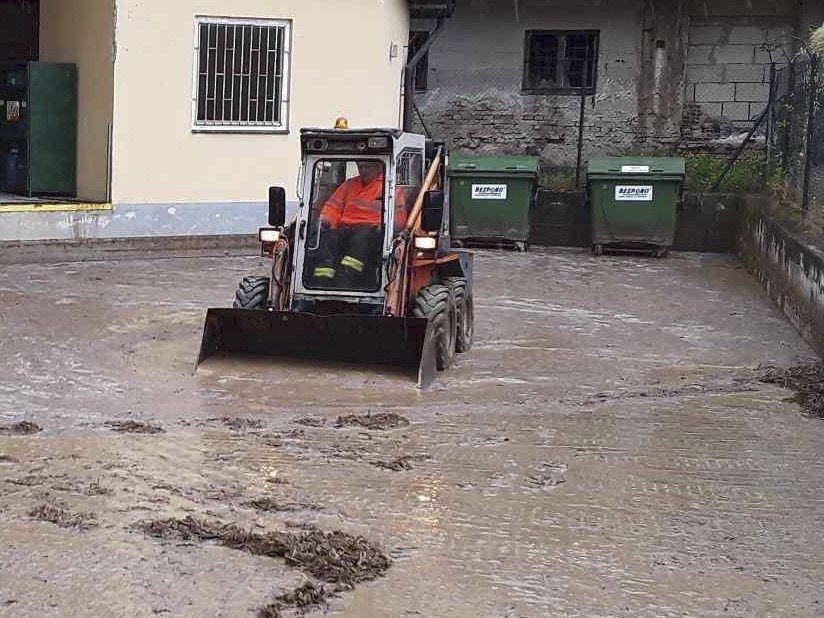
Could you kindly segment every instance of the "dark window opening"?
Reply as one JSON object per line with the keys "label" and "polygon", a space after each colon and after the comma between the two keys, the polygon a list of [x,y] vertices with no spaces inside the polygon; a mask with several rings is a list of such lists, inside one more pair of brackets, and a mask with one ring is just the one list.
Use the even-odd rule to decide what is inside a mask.
{"label": "dark window opening", "polygon": [[[415,90],[422,91],[427,90],[427,81],[429,65],[429,55],[427,51],[415,69],[414,84]],[[429,35],[429,31],[411,31],[410,34],[408,54],[408,60],[412,58],[428,39]]]}
{"label": "dark window opening", "polygon": [[598,31],[556,31],[534,30],[526,32],[523,88],[526,92],[556,94],[595,94],[596,82],[598,48]]}
{"label": "dark window opening", "polygon": [[0,0],[0,62],[18,62],[37,61],[39,56],[39,0]]}

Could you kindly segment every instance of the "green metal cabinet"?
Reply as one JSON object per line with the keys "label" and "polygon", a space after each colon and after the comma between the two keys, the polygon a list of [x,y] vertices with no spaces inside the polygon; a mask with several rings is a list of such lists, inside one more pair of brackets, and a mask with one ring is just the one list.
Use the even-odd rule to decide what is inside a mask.
{"label": "green metal cabinet", "polygon": [[76,65],[67,63],[28,62],[0,64],[0,191],[30,195],[76,195],[77,157],[77,118],[78,102]]}
{"label": "green metal cabinet", "polygon": [[588,197],[591,209],[593,250],[598,254],[609,248],[652,252],[660,256],[665,254],[673,245],[676,228],[676,214],[681,198],[685,174],[685,162],[683,158],[673,157],[615,157],[590,160],[587,171]]}
{"label": "green metal cabinet", "polygon": [[539,162],[537,157],[513,156],[490,156],[486,157],[451,155],[447,170],[450,183],[450,205],[452,238],[460,242],[510,242],[521,248],[525,248],[529,232],[529,212],[535,193]]}

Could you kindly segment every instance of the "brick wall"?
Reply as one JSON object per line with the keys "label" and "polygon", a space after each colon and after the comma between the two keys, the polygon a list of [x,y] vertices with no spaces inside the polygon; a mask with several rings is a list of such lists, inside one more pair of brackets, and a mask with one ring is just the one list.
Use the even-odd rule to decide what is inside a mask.
{"label": "brick wall", "polygon": [[[598,30],[600,37],[596,94],[585,98],[583,159],[635,150],[730,147],[725,138],[745,132],[767,102],[770,56],[778,62],[786,61],[799,11],[795,0],[578,0],[571,11],[568,0],[462,0],[429,55],[428,90],[416,96],[424,122],[434,137],[446,140],[453,149],[465,152],[539,155],[545,169],[572,166],[576,160],[580,98],[566,96],[533,94],[522,91],[525,31],[533,29],[564,30]],[[416,22],[412,29],[431,29],[433,22]],[[420,121],[413,128],[423,130]]]}

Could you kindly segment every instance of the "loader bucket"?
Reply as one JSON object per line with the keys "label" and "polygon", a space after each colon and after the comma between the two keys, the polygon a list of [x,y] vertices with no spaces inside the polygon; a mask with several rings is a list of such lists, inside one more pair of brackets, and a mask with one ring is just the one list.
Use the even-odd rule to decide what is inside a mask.
{"label": "loader bucket", "polygon": [[423,389],[433,381],[436,372],[435,347],[432,329],[426,319],[359,315],[335,315],[327,316],[305,313],[219,308],[210,308],[207,312],[200,351],[197,364],[216,354],[244,353],[371,364],[401,366],[417,372],[418,386]]}

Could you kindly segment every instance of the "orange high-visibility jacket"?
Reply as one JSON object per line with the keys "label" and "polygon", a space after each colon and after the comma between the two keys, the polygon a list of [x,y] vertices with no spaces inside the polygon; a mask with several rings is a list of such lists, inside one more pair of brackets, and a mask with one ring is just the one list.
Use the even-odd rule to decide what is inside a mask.
{"label": "orange high-visibility jacket", "polygon": [[351,225],[368,225],[378,227],[382,224],[382,216],[384,181],[384,176],[380,175],[367,184],[363,184],[360,177],[351,178],[340,185],[326,202],[321,211],[321,218],[333,228]]}

